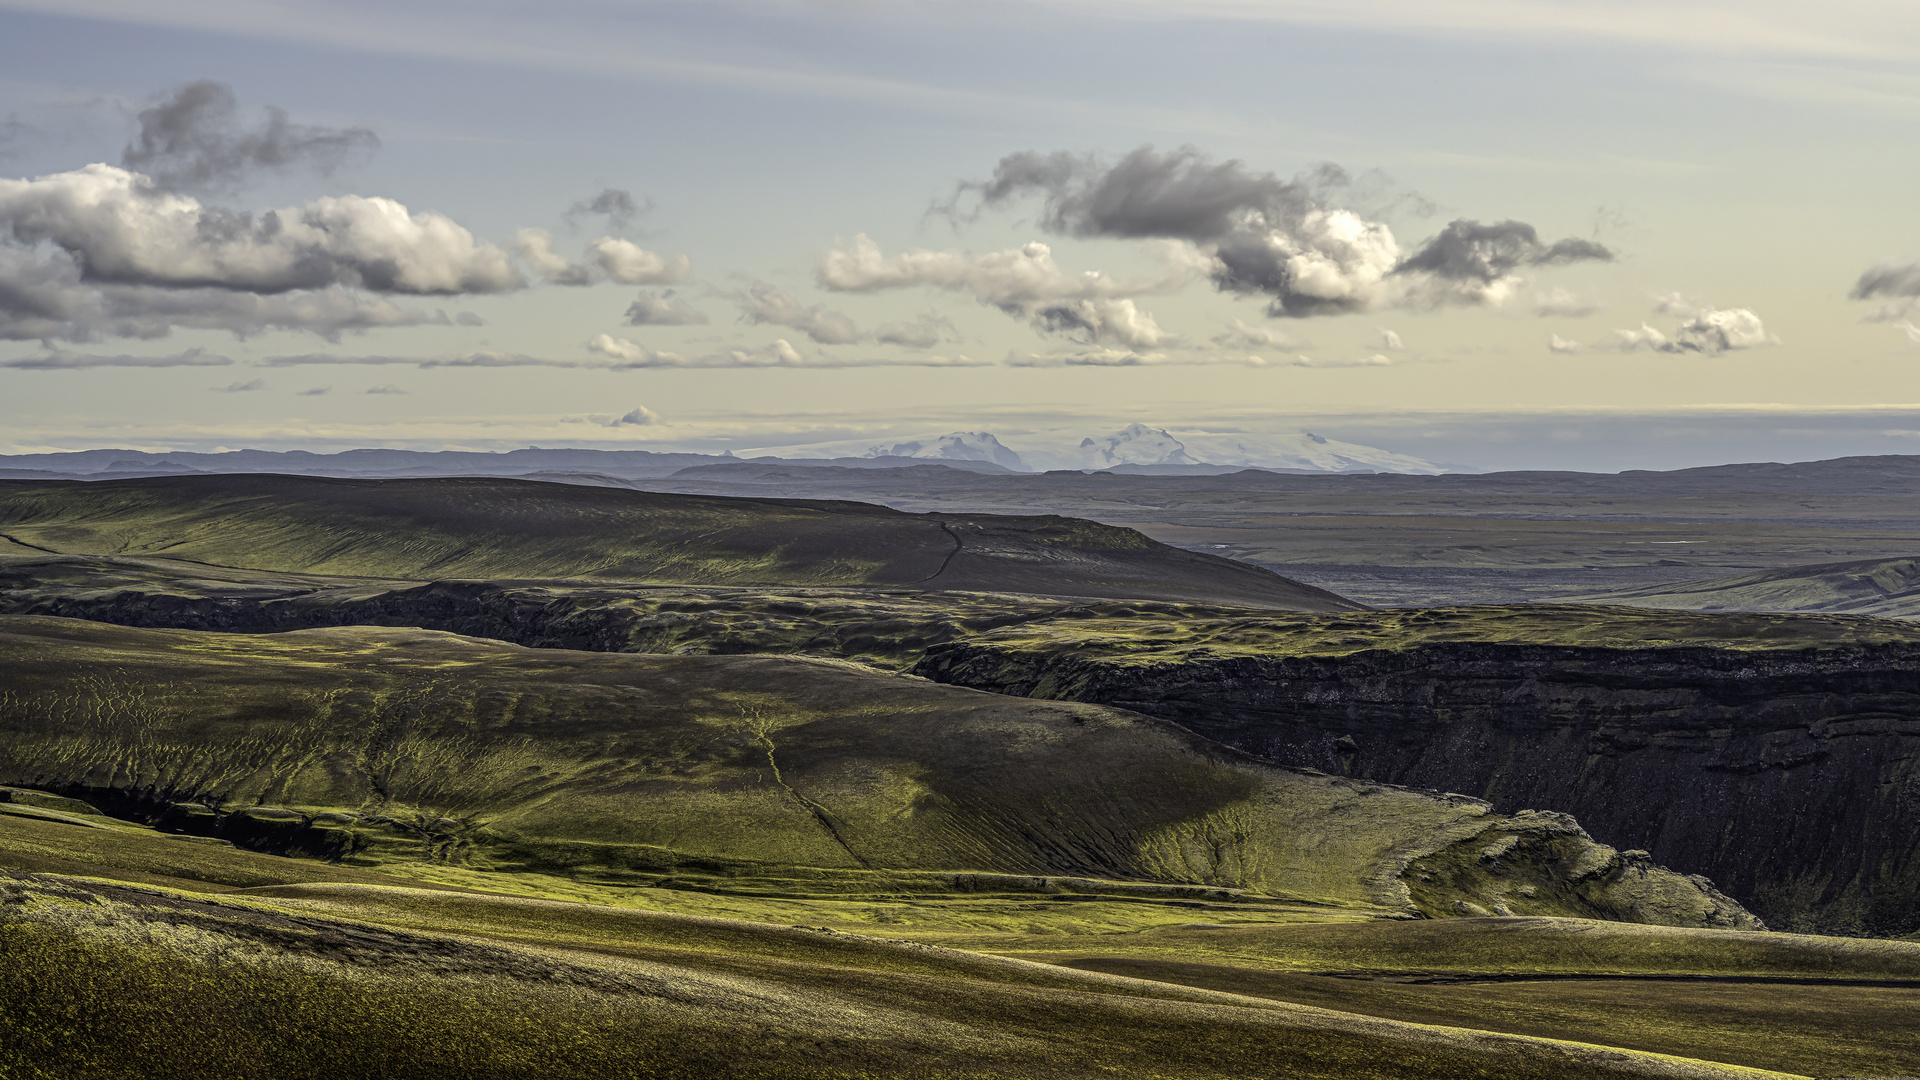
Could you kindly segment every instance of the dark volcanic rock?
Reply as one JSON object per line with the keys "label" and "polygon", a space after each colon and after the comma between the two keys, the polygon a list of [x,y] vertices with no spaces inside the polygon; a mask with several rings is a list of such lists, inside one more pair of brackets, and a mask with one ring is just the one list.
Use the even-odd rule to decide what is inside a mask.
{"label": "dark volcanic rock", "polygon": [[1660,863],[1703,873],[1778,929],[1895,935],[1920,931],[1920,649],[1896,645],[1765,651],[1707,648],[1618,649],[1465,643],[1327,657],[1228,657],[1155,665],[1040,655],[963,642],[933,647],[914,672],[940,681],[1003,693],[1103,703],[1174,720],[1210,738],[1282,763],[1403,785],[1460,792],[1487,799],[1504,812],[1528,807],[1568,812],[1612,843],[1646,849]]}

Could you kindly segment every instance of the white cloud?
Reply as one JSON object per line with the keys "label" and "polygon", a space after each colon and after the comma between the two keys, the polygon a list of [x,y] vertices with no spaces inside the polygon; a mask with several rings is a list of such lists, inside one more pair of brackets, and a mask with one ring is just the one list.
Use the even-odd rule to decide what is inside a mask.
{"label": "white cloud", "polygon": [[1713,353],[1729,350],[1752,348],[1777,343],[1778,339],[1766,331],[1761,319],[1748,309],[1701,310],[1679,328],[1686,338],[1698,344],[1702,351]]}
{"label": "white cloud", "polygon": [[1036,307],[1030,314],[1032,324],[1046,332],[1057,332],[1077,337],[1089,344],[1117,345],[1135,349],[1156,347],[1169,342],[1173,336],[1162,330],[1151,315],[1138,309],[1132,299],[1103,299],[1068,300]]}
{"label": "white cloud", "polygon": [[366,394],[381,395],[403,395],[408,392],[393,383],[371,386],[366,390]]}
{"label": "white cloud", "polygon": [[1401,351],[1405,349],[1403,339],[1396,331],[1385,328],[1376,328],[1380,336],[1380,348],[1391,351]]}
{"label": "white cloud", "polygon": [[1283,360],[1271,366],[1284,366],[1320,369],[1363,368],[1397,366],[1397,362],[1392,358],[1378,353],[1347,360],[1324,360],[1301,354],[1289,360]]}
{"label": "white cloud", "polygon": [[749,322],[784,326],[802,331],[815,341],[824,344],[848,344],[861,340],[864,336],[847,316],[822,305],[804,307],[791,295],[766,282],[753,282],[748,293],[741,297],[742,313]]}
{"label": "white cloud", "polygon": [[206,287],[268,293],[342,285],[378,292],[430,295],[501,292],[524,284],[501,250],[477,241],[463,226],[435,213],[414,213],[394,200],[353,195],[321,198],[299,207],[253,215],[206,207],[190,197],[162,192],[147,176],[96,163],[75,171],[25,180],[0,179],[0,222],[20,244],[50,243],[78,259],[89,282],[186,288]]}
{"label": "white cloud", "polygon": [[517,232],[516,249],[523,261],[549,284],[583,287],[604,279],[630,285],[653,285],[670,284],[684,279],[690,271],[690,261],[684,253],[670,258],[646,250],[627,240],[608,236],[596,239],[587,245],[585,262],[575,263],[554,251],[552,233],[539,228],[522,228]]}
{"label": "white cloud", "polygon": [[613,370],[656,368],[756,368],[829,369],[883,367],[920,367],[939,368],[988,366],[963,355],[953,356],[917,354],[901,357],[845,357],[823,355],[807,356],[783,338],[761,347],[732,347],[693,357],[653,350],[632,340],[600,334],[586,344],[590,351],[610,358],[614,362],[606,366]]}
{"label": "white cloud", "polygon": [[883,324],[874,331],[874,339],[882,343],[899,345],[912,348],[931,348],[941,341],[942,321],[923,319],[914,323],[896,322]]}
{"label": "white cloud", "polygon": [[1778,337],[1768,332],[1760,318],[1749,309],[1718,309],[1676,291],[1654,297],[1655,313],[1681,318],[1680,324],[1670,335],[1644,322],[1638,330],[1616,330],[1611,340],[1594,347],[1622,352],[1647,351],[1675,354],[1696,353],[1710,355],[1777,344]]}
{"label": "white cloud", "polygon": [[1658,298],[1655,307],[1657,313],[1682,316],[1684,320],[1671,336],[1644,322],[1638,330],[1616,330],[1610,343],[1598,347],[1622,352],[1645,351],[1668,353],[1698,353],[1710,355],[1777,344],[1778,337],[1766,331],[1761,319],[1749,309],[1719,309],[1703,306],[1675,292]]}
{"label": "white cloud", "polygon": [[1127,349],[1093,349],[1084,351],[1037,354],[1028,352],[1010,351],[1004,361],[1007,366],[1022,368],[1082,367],[1122,367],[1153,366],[1181,362],[1163,353],[1142,353]]}
{"label": "white cloud", "polygon": [[602,237],[588,245],[588,252],[597,268],[614,282],[630,285],[656,285],[671,284],[685,279],[690,272],[690,260],[684,253],[667,257],[643,249],[627,240],[611,237]]}
{"label": "white cloud", "polygon": [[643,406],[637,406],[632,410],[613,421],[611,426],[646,426],[658,423],[660,418],[655,412]]}
{"label": "white cloud", "polygon": [[817,267],[817,279],[823,287],[833,291],[868,292],[911,287],[930,287],[967,293],[988,304],[1022,312],[1032,304],[1062,300],[1118,298],[1172,292],[1191,279],[1193,273],[1184,269],[1167,278],[1124,282],[1100,270],[1069,275],[1056,264],[1049,245],[1037,242],[976,257],[959,251],[910,250],[888,258],[869,237],[857,234],[846,247],[828,251]]}
{"label": "white cloud", "polygon": [[1602,310],[1605,305],[1597,301],[1583,298],[1566,289],[1557,287],[1547,292],[1535,294],[1534,314],[1541,317],[1560,317],[1575,318],[1588,316]]}
{"label": "white cloud", "polygon": [[516,238],[516,250],[523,261],[544,280],[550,284],[569,286],[584,286],[592,283],[593,275],[590,267],[576,264],[552,250],[552,233],[547,230],[528,227],[519,229]]}
{"label": "white cloud", "polygon": [[625,312],[627,325],[642,326],[706,325],[709,321],[707,315],[674,296],[673,290],[658,291],[642,291]]}
{"label": "white cloud", "polygon": [[976,257],[957,251],[911,250],[889,258],[865,235],[857,235],[846,247],[829,251],[816,267],[819,284],[832,291],[866,292],[915,287],[928,287],[966,293],[978,300],[1030,321],[1039,331],[1077,334],[1090,342],[1152,348],[1170,339],[1149,314],[1139,310],[1131,298],[1175,291],[1196,276],[1197,264],[1180,256],[1186,245],[1155,244],[1153,250],[1170,262],[1170,274],[1156,279],[1120,280],[1100,270],[1071,275],[1059,267],[1048,244],[1037,242]]}
{"label": "white cloud", "polygon": [[1558,354],[1572,354],[1582,352],[1586,347],[1578,341],[1565,339],[1556,334],[1550,334],[1548,341],[1548,347],[1551,352]]}
{"label": "white cloud", "polygon": [[467,230],[439,214],[416,214],[392,200],[347,195],[255,215],[205,206],[192,198],[162,191],[146,176],[99,164],[29,180],[0,179],[0,237],[12,242],[0,247],[0,338],[89,340],[101,337],[159,338],[176,327],[226,330],[242,336],[272,329],[308,330],[333,340],[346,330],[451,322],[445,313],[402,309],[374,294],[441,295],[499,292],[524,284],[502,251],[476,240]]}
{"label": "white cloud", "polygon": [[263,363],[269,367],[285,367],[323,365],[372,366],[411,366],[422,369],[457,368],[561,367],[568,368],[607,366],[587,361],[550,359],[522,354],[481,351],[468,354],[434,356],[310,354],[280,355],[267,358]]}
{"label": "white cloud", "polygon": [[604,333],[595,336],[586,344],[589,351],[608,356],[623,366],[640,367],[679,367],[692,366],[683,356],[668,352],[657,352],[629,339],[617,338]]}
{"label": "white cloud", "polygon": [[[1383,309],[1502,304],[1518,289],[1520,268],[1613,258],[1612,251],[1593,241],[1569,238],[1548,244],[1526,222],[1455,220],[1412,252],[1404,250],[1386,224],[1333,204],[1335,193],[1354,193],[1350,175],[1329,164],[1290,180],[1250,170],[1237,161],[1215,161],[1191,146],[1164,153],[1145,145],[1114,161],[1063,152],[1019,152],[1003,157],[988,180],[962,182],[941,210],[959,220],[1031,195],[1041,198],[1041,227],[1068,236],[1159,240],[1168,261],[1192,275],[1203,272],[1222,292],[1268,296],[1270,316],[1307,317]],[[962,201],[975,201],[971,212],[962,213]]]}
{"label": "white cloud", "polygon": [[1231,322],[1228,330],[1211,339],[1217,344],[1225,346],[1256,347],[1264,346],[1292,350],[1306,347],[1308,343],[1295,335],[1279,329],[1253,326],[1236,317]]}

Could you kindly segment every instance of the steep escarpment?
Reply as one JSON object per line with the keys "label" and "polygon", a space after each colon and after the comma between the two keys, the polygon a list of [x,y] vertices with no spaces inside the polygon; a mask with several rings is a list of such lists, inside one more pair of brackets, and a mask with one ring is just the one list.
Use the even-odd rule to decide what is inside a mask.
{"label": "steep escarpment", "polygon": [[1140,639],[1068,642],[1044,649],[991,636],[932,647],[915,672],[936,680],[1009,694],[1109,704],[1170,719],[1210,738],[1278,762],[1378,781],[1466,793],[1508,810],[1528,807],[1571,813],[1597,835],[1708,876],[1777,927],[1892,936],[1920,930],[1920,648],[1901,641],[1834,642],[1801,648],[1650,644],[1631,648],[1514,641],[1430,641],[1406,648],[1374,647],[1289,655],[1200,648],[1162,659]]}

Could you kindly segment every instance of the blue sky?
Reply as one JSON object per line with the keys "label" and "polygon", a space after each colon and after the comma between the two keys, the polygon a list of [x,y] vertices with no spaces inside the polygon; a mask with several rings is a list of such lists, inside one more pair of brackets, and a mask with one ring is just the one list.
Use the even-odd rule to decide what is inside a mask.
{"label": "blue sky", "polygon": [[[1145,423],[1192,430],[1321,433],[1466,465],[1619,468],[1917,449],[1919,178],[1920,9],[1885,3],[1701,5],[1542,0],[1318,3],[393,3],[0,1],[0,237],[15,274],[64,273],[61,319],[15,317],[0,347],[0,449],[586,445],[719,451],[991,429],[1014,447]],[[464,232],[459,279],[431,276],[448,251],[409,249],[416,277],[382,278],[363,219],[347,248],[342,226],[197,264],[201,249],[108,249],[99,228],[45,218],[93,163],[142,177],[114,199],[182,199],[195,220],[384,197]],[[209,80],[230,91],[236,110],[195,130],[228,152],[264,135],[270,105],[306,136],[372,133],[335,159],[317,151],[183,179],[187,158],[128,158],[146,112]],[[1238,201],[1230,235],[1049,211],[1127,180],[1117,166],[1148,145],[1161,157],[1191,146],[1183,174],[1236,178],[1269,202]],[[945,217],[927,211],[1021,152],[1072,154],[1072,174]],[[1455,221],[1530,225],[1539,244],[1490,269],[1420,259]],[[1331,220],[1386,231],[1393,245],[1314,277]],[[1220,254],[1245,239],[1286,255],[1284,283],[1223,272]],[[325,248],[332,276],[260,278],[255,259],[291,257]],[[626,220],[567,210],[611,189],[630,194],[638,212]],[[865,277],[822,272],[864,236],[879,260]],[[643,296],[653,311],[699,312],[705,323],[632,323]],[[1270,194],[1311,189],[1305,215],[1281,222]],[[1325,162],[1345,169],[1347,185],[1287,186]],[[315,317],[320,303],[350,306],[363,331]],[[523,229],[546,230],[548,255],[527,246]],[[1272,311],[1304,296],[1312,313]]]}

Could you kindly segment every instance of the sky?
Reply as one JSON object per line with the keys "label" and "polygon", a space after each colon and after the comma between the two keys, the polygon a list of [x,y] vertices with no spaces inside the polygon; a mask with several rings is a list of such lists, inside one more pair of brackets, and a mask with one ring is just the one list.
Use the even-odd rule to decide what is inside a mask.
{"label": "sky", "polygon": [[1065,445],[1135,424],[1252,439],[1308,431],[1460,467],[1622,469],[1920,451],[1920,5],[1882,2],[1459,0],[993,2],[505,0],[0,0],[0,454],[109,446],[145,449],[576,446],[717,452],[892,443],[956,430],[993,432],[1009,447]]}

